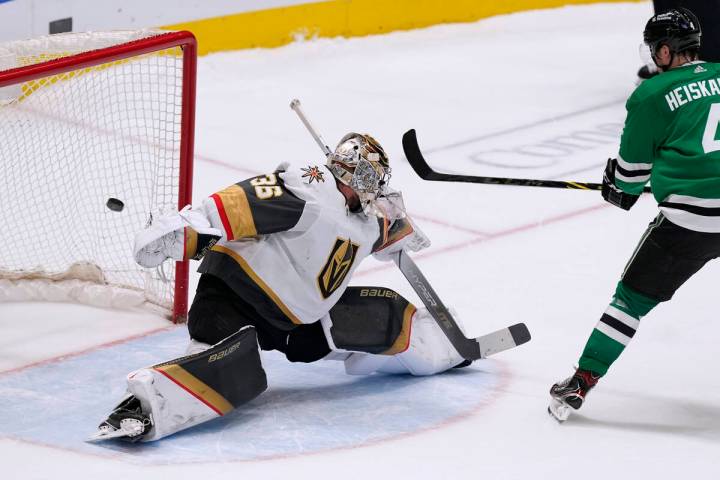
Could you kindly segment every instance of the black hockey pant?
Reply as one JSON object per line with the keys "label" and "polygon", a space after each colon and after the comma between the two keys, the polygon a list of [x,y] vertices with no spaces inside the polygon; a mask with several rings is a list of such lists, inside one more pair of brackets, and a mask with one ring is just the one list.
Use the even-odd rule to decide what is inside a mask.
{"label": "black hockey pant", "polygon": [[[320,322],[291,326],[286,329],[278,328],[262,317],[252,306],[220,279],[209,274],[202,274],[192,306],[189,313],[188,326],[190,335],[193,339],[213,345],[233,334],[246,325],[253,325],[256,329],[260,349],[282,351],[291,362],[313,362],[326,356],[331,350]],[[348,287],[329,313],[332,320],[331,334],[335,345],[343,350],[379,354],[393,354],[407,347],[411,322],[416,308],[400,295],[390,289],[379,287],[356,287]]]}

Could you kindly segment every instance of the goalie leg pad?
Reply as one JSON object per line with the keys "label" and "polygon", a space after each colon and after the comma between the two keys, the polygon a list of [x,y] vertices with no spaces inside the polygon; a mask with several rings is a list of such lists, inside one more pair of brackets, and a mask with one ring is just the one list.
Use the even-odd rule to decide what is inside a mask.
{"label": "goalie leg pad", "polygon": [[375,287],[348,287],[338,302],[321,321],[331,350],[361,352],[383,355],[393,355],[408,348],[409,342],[411,319],[416,309],[410,302],[391,289]]}
{"label": "goalie leg pad", "polygon": [[128,391],[140,400],[143,413],[150,415],[153,423],[152,428],[141,441],[152,441],[226,414],[235,408],[255,398],[267,388],[266,375],[261,363],[254,326],[247,326],[208,349],[194,354],[133,372],[128,377]]}
{"label": "goalie leg pad", "polygon": [[[420,376],[436,374],[460,365],[464,360],[451,344],[442,330],[426,309],[423,308],[417,311],[412,318],[411,333],[408,346],[405,350],[390,357],[363,353],[353,353],[344,361],[347,374],[364,375],[376,372],[395,374],[409,374]],[[457,321],[457,316],[453,311],[453,315]]]}
{"label": "goalie leg pad", "polygon": [[[417,312],[413,319],[412,326],[413,330],[408,349],[394,357],[408,372],[414,375],[430,375],[442,372],[458,365],[465,360],[455,349],[445,334],[427,310],[423,308]],[[451,312],[460,327],[461,325],[455,312]],[[396,373],[391,370],[386,370],[390,373]]]}

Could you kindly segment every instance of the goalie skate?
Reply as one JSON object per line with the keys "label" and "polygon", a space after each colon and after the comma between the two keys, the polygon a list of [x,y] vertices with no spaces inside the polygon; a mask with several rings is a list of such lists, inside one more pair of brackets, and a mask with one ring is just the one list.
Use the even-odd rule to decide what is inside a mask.
{"label": "goalie skate", "polygon": [[129,395],[116,408],[103,423],[100,424],[96,433],[87,439],[88,442],[98,442],[113,439],[118,439],[127,440],[133,442],[140,440],[152,427],[152,419],[150,415],[143,414],[141,409],[140,402],[136,397]]}

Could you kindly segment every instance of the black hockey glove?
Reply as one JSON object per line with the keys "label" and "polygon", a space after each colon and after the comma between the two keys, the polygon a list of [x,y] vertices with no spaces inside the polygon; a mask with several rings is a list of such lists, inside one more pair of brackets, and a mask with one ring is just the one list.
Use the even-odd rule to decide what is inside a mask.
{"label": "black hockey glove", "polygon": [[615,185],[615,173],[617,165],[617,160],[612,158],[608,160],[604,173],[601,192],[604,199],[608,202],[627,211],[635,204],[639,197],[640,196],[627,193],[622,190]]}

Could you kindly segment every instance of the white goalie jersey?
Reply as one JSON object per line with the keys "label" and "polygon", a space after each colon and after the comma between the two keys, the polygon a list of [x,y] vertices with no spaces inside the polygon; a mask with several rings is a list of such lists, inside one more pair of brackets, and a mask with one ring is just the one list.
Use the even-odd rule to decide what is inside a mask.
{"label": "white goalie jersey", "polygon": [[368,216],[363,213],[350,213],[331,173],[325,166],[310,166],[255,177],[235,184],[207,198],[203,203],[203,208],[212,226],[222,231],[223,237],[205,256],[198,271],[219,277],[237,294],[256,308],[257,312],[278,328],[291,329],[294,324],[313,323],[323,317],[338,300],[346,288],[353,273],[363,259],[373,253],[380,254],[401,248],[404,242],[412,237],[413,227],[407,219],[389,220],[380,216]]}

